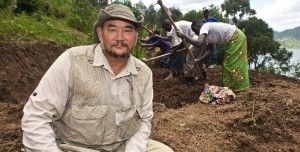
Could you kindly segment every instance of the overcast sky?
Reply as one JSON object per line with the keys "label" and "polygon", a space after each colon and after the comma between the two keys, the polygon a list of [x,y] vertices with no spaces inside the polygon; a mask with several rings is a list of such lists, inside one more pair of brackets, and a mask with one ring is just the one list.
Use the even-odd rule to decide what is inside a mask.
{"label": "overcast sky", "polygon": [[[274,30],[278,31],[282,31],[287,29],[291,29],[295,27],[300,26],[300,0],[250,0],[250,4],[251,8],[256,10],[257,14],[255,15],[259,18],[262,19]],[[163,0],[164,5],[167,7],[173,7],[171,6],[177,7],[181,10],[183,14],[193,9],[198,10],[204,8],[202,7],[207,7],[211,4],[221,7],[220,6],[225,0]],[[151,4],[155,4],[158,0],[142,0],[147,7]],[[140,0],[131,0],[132,3],[136,3]],[[158,3],[155,8],[159,8]]]}

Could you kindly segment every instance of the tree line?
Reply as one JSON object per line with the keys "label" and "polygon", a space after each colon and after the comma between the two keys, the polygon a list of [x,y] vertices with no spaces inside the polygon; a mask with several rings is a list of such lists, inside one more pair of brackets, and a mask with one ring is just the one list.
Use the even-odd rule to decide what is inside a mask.
{"label": "tree line", "polygon": [[[220,7],[216,6],[212,4],[207,7],[201,8],[197,10],[191,10],[184,15],[178,7],[167,7],[174,21],[184,20],[193,22],[193,20],[203,18],[203,13],[204,9],[210,9],[210,15],[215,17],[221,21],[227,23],[230,21],[242,30],[246,35],[248,43],[248,50],[249,66],[257,70],[263,70],[269,72],[280,74],[290,73],[294,70],[293,77],[300,77],[299,68],[299,63],[291,64],[290,60],[292,56],[292,52],[288,51],[285,47],[280,45],[280,43],[274,40],[274,32],[264,20],[255,17],[256,11],[250,7],[250,3],[249,0],[224,0]],[[123,4],[131,8],[136,16],[143,14],[145,18],[144,25],[152,30],[162,30],[161,33],[165,34],[161,27],[161,23],[163,19],[167,18],[161,9],[156,10],[153,4],[147,6],[140,0],[137,4],[132,4],[130,0],[0,0],[0,9],[11,9],[16,15],[23,13],[30,15],[34,14],[51,16],[64,21],[70,26],[91,36],[92,27],[100,9],[111,3]],[[222,50],[226,49],[223,45],[218,45],[218,56],[217,63],[222,64],[224,54]],[[142,30],[140,36],[146,36],[147,32]]]}

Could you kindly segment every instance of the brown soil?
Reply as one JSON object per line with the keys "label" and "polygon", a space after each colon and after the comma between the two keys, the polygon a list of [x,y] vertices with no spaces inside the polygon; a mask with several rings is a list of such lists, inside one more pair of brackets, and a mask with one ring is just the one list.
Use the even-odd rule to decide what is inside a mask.
{"label": "brown soil", "polygon": [[[237,94],[237,98],[235,102],[222,105],[205,104],[198,101],[199,96],[203,89],[205,83],[221,86],[221,68],[208,69],[208,78],[206,82],[198,81],[192,86],[185,85],[184,80],[180,76],[168,81],[163,80],[168,74],[168,69],[151,66],[154,77],[154,112],[153,125],[151,138],[158,140],[172,147],[176,152],[225,151],[293,151],[300,151],[300,80],[272,74],[262,73],[250,70],[251,89]],[[0,41],[0,52],[1,56],[0,75],[0,129],[0,151],[6,152],[15,151],[21,151],[22,147],[22,133],[20,122],[23,114],[22,111],[24,105],[27,101],[29,96],[36,86],[45,72],[53,62],[66,48],[51,42],[40,42],[34,43],[30,42],[22,43],[6,42]]]}

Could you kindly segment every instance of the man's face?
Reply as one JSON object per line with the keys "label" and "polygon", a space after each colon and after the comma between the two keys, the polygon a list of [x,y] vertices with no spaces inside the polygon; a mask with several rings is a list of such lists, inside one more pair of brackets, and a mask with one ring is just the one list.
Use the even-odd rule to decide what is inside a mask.
{"label": "man's face", "polygon": [[138,35],[138,31],[137,30],[133,24],[129,22],[121,20],[113,19],[114,20],[109,20],[104,22],[103,27],[98,27],[97,30],[98,36],[100,39],[101,44],[106,54],[112,57],[117,58],[127,58],[129,57],[131,52],[134,48],[136,44]]}
{"label": "man's face", "polygon": [[196,24],[192,26],[192,30],[195,34],[199,36],[200,31],[201,27],[199,24]]}
{"label": "man's face", "polygon": [[169,31],[167,32],[171,31],[172,27],[170,23],[163,23],[162,27],[167,31]]}
{"label": "man's face", "polygon": [[208,18],[209,16],[209,12],[204,12],[203,14],[205,18]]}

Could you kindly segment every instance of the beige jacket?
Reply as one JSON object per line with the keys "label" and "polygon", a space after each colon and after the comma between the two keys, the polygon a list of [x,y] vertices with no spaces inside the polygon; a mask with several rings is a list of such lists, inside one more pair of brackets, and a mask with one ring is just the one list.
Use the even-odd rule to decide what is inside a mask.
{"label": "beige jacket", "polygon": [[[23,141],[24,145],[28,151],[59,151],[56,142],[62,142],[73,145],[95,149],[110,151],[114,151],[117,149],[120,151],[145,151],[151,128],[151,121],[153,114],[152,107],[153,91],[151,70],[142,62],[131,56],[125,69],[119,75],[115,76],[104,56],[99,45],[73,47],[59,57],[47,72],[24,108],[24,116],[22,120],[22,129],[24,130]],[[52,126],[56,132],[54,134]]]}

